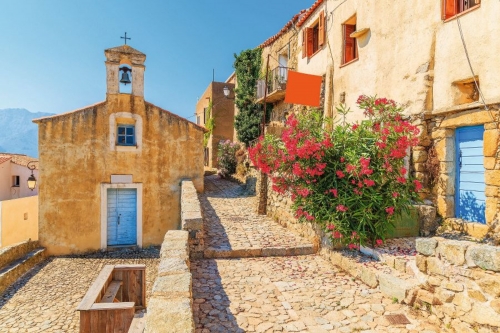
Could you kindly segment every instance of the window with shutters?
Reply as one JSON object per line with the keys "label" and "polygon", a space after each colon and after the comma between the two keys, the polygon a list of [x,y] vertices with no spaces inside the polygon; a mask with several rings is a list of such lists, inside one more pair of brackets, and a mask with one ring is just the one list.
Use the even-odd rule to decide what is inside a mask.
{"label": "window with shutters", "polygon": [[350,36],[356,31],[356,16],[347,21],[342,25],[343,37],[343,54],[342,65],[347,64],[353,61],[358,59],[358,50],[357,45],[356,38]]}
{"label": "window with shutters", "polygon": [[307,27],[302,30],[302,58],[309,58],[315,55],[319,51],[321,50],[325,43],[325,14],[323,10],[319,15],[318,19],[313,23]]}
{"label": "window with shutters", "polygon": [[443,20],[449,19],[461,13],[469,10],[479,6],[481,0],[442,0],[442,16]]}

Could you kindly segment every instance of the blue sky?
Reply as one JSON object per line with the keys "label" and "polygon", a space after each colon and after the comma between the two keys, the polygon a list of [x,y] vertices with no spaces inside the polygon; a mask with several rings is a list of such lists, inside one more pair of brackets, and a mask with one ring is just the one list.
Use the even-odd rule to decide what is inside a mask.
{"label": "blue sky", "polygon": [[233,71],[234,54],[246,49],[255,47],[277,32],[299,11],[312,5],[313,0],[196,0],[192,1],[156,0],[133,1],[129,0],[83,1],[53,0],[0,0],[0,108],[25,108],[31,111],[58,113],[70,111],[101,101],[105,99],[105,84],[104,49],[121,45],[124,41],[120,38],[125,32],[133,39],[127,43],[146,54],[145,98],[150,102],[184,117],[192,117],[197,100],[212,79],[212,69],[215,68],[215,81],[225,81]]}

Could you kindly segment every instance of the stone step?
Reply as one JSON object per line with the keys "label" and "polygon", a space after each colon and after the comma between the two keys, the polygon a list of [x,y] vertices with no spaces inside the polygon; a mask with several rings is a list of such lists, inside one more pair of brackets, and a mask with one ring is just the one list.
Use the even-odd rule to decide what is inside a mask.
{"label": "stone step", "polygon": [[14,261],[19,259],[23,257],[32,251],[40,247],[39,242],[35,241],[28,240],[19,243],[4,247],[0,249],[0,269]]}
{"label": "stone step", "polygon": [[28,253],[22,257],[18,259],[13,261],[7,265],[0,269],[0,294],[4,292],[8,287],[37,264],[41,262],[45,259],[45,248],[38,248]]}
{"label": "stone step", "polygon": [[127,333],[143,333],[145,329],[146,319],[146,313],[141,311],[142,312],[138,312],[135,314],[129,329]]}
{"label": "stone step", "polygon": [[294,256],[315,254],[317,251],[317,247],[312,244],[308,244],[304,245],[300,245],[289,247],[272,247],[256,248],[250,247],[229,249],[225,248],[217,248],[209,247],[204,250],[204,258],[211,259],[220,258],[239,258],[262,257],[275,257]]}

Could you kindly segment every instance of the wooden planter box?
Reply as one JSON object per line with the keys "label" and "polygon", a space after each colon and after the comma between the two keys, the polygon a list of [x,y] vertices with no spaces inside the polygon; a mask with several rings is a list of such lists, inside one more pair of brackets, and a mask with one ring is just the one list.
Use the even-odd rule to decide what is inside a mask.
{"label": "wooden planter box", "polygon": [[415,237],[419,237],[419,218],[417,209],[415,207],[411,207],[408,213],[402,212],[401,216],[396,216],[394,223],[395,227],[387,233],[386,238],[394,238]]}

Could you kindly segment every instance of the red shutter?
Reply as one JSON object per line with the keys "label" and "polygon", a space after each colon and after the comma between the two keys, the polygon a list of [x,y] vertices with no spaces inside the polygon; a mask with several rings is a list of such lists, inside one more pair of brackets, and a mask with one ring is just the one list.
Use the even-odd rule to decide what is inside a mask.
{"label": "red shutter", "polygon": [[303,29],[302,32],[302,58],[305,58],[306,56],[306,29]]}
{"label": "red shutter", "polygon": [[318,44],[320,47],[324,45],[325,35],[325,14],[323,10],[320,14],[319,18],[319,22],[318,33],[319,33],[318,40]]}
{"label": "red shutter", "polygon": [[449,18],[457,14],[457,1],[455,0],[441,0],[443,1],[442,6],[442,19],[444,20]]}
{"label": "red shutter", "polygon": [[313,28],[308,28],[306,29],[307,41],[307,48],[306,46],[307,52],[307,57],[313,56],[312,55],[314,51],[314,37]]}
{"label": "red shutter", "polygon": [[357,47],[355,38],[350,37],[350,33],[351,35],[355,30],[356,25],[352,25],[344,24],[344,63],[347,63],[353,60],[357,57]]}

